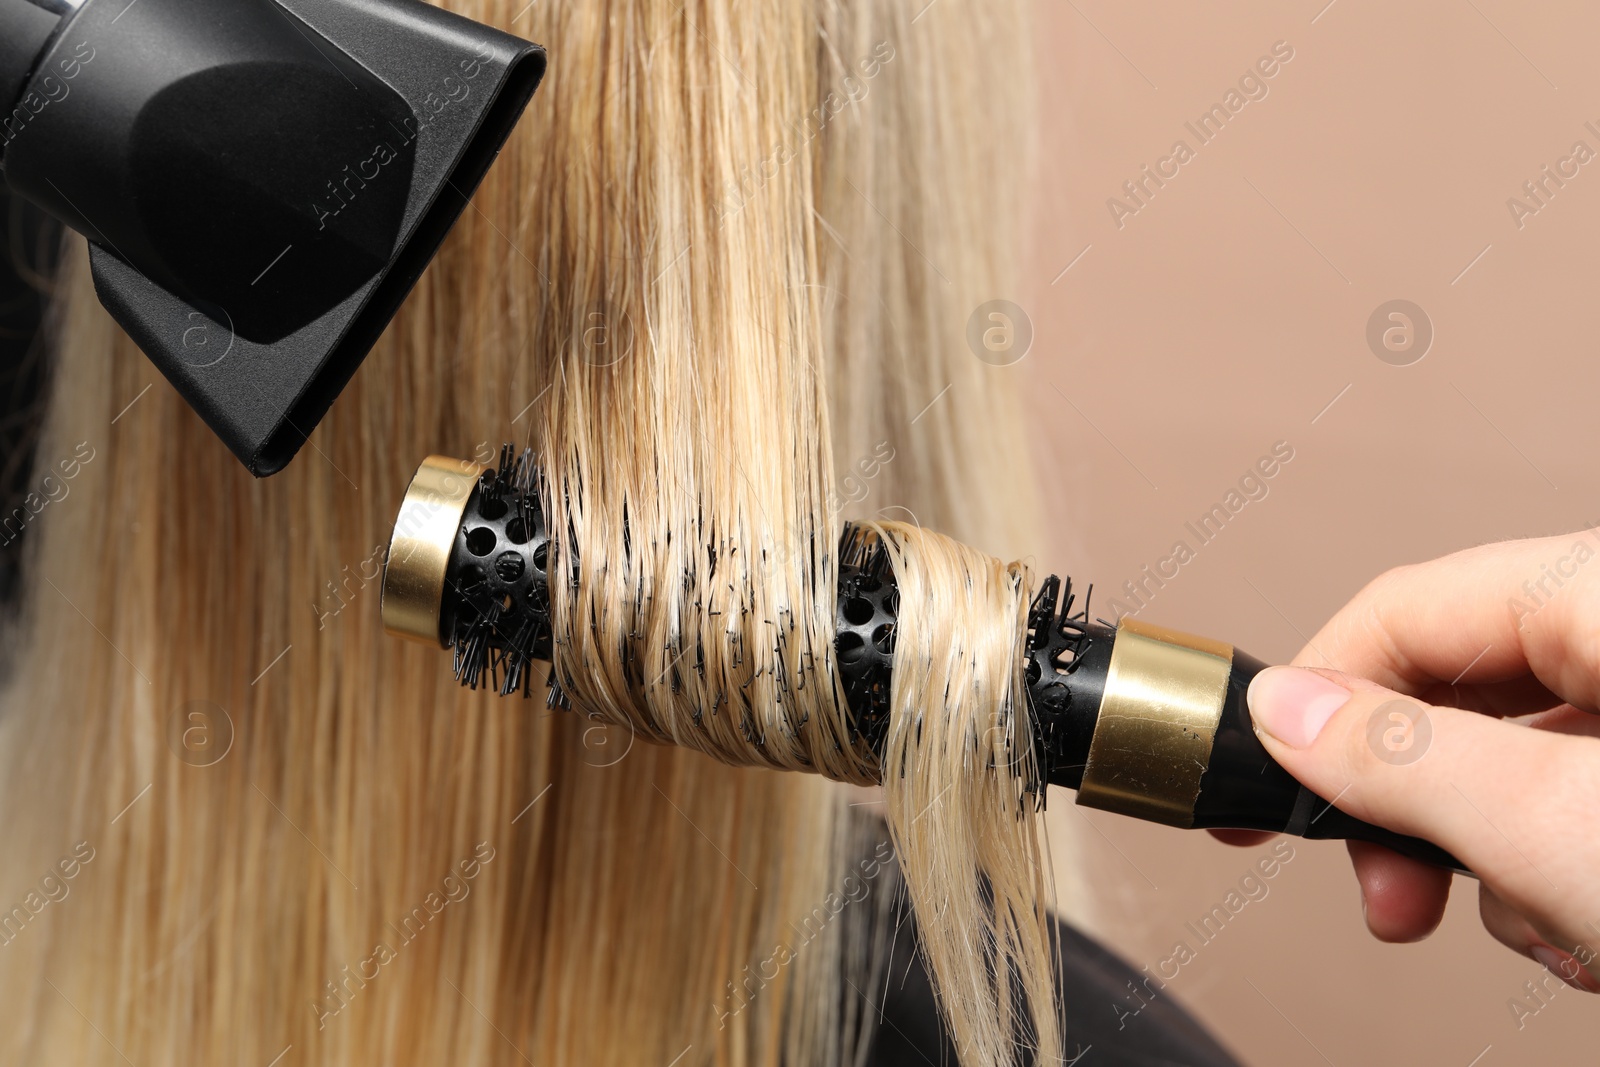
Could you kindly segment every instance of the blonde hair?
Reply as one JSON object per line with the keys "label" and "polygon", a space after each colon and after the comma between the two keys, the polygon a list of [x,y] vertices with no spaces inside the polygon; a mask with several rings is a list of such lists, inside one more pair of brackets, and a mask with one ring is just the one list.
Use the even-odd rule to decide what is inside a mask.
{"label": "blonde hair", "polygon": [[[17,1019],[0,1037],[2,1062],[752,1063],[842,1062],[871,1024],[870,965],[859,938],[874,913],[828,909],[863,848],[843,782],[875,782],[878,761],[852,737],[831,661],[838,536],[844,516],[916,519],[882,526],[905,597],[895,673],[885,808],[934,978],[965,1063],[1011,1063],[1021,1012],[1031,1014],[1042,1057],[1059,1056],[1027,762],[1031,748],[1020,670],[1027,575],[918,528],[936,528],[1008,554],[1027,546],[1029,474],[1003,372],[975,360],[962,339],[970,309],[1008,289],[1026,80],[1014,76],[1025,42],[1014,1],[945,0],[918,13],[885,0],[625,1],[556,5],[457,0],[451,8],[551,46],[552,68],[511,143],[406,306],[294,465],[269,481],[252,481],[100,311],[74,255],[42,463],[89,443],[72,499],[42,515],[29,535],[29,596],[0,732],[0,807],[12,858],[0,883],[0,924],[18,900],[27,914],[0,948],[0,992]],[[380,633],[375,569],[407,477],[424,451],[483,456],[505,434],[537,448],[556,513],[556,675],[577,713],[460,690],[441,656]],[[181,734],[202,727],[230,740],[214,763],[185,762]],[[888,440],[865,496],[840,500],[840,478]]]}

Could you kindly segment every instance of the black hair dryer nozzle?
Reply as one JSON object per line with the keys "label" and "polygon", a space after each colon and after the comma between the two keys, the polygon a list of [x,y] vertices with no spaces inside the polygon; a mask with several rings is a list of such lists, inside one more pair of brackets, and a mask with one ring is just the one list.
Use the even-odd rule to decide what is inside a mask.
{"label": "black hair dryer nozzle", "polygon": [[545,70],[543,48],[413,0],[0,0],[0,165],[6,185],[87,237],[96,291],[114,318],[254,474],[270,475],[290,461],[404,300],[510,133]]}

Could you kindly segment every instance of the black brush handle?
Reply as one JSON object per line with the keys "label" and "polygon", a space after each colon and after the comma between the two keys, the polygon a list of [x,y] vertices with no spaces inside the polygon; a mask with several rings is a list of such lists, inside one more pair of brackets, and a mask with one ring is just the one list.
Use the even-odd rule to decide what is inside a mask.
{"label": "black brush handle", "polygon": [[1247,829],[1280,832],[1309,839],[1352,839],[1370,842],[1427,863],[1466,874],[1472,873],[1460,860],[1431,842],[1392,831],[1356,818],[1301,785],[1271,757],[1254,732],[1246,698],[1249,683],[1267,664],[1235,650],[1226,696],[1194,811],[1194,827]]}
{"label": "black brush handle", "polygon": [[1039,736],[1039,762],[1048,783],[1076,789],[1078,803],[1183,828],[1260,830],[1315,839],[1362,839],[1441,868],[1472,874],[1459,860],[1434,844],[1359,820],[1303,786],[1272,758],[1255,733],[1246,700],[1250,681],[1267,665],[1227,645],[1124,618],[1118,625],[1089,620],[1087,608],[1074,614],[1071,586],[1051,576],[1042,583],[1030,614],[1028,683]]}

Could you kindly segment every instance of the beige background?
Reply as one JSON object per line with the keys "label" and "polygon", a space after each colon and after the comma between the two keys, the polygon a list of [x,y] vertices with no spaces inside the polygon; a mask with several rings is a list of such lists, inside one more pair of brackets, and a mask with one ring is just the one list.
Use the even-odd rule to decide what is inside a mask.
{"label": "beige background", "polygon": [[[1031,355],[1008,372],[1025,375],[1047,434],[1042,473],[1060,491],[1046,564],[1111,590],[1152,563],[1277,440],[1293,444],[1294,461],[1159,593],[1141,617],[1227,639],[1268,660],[1286,660],[1363,582],[1388,567],[1490,540],[1570,530],[1600,519],[1594,456],[1596,223],[1600,223],[1600,159],[1584,168],[1519,230],[1506,202],[1581,139],[1600,152],[1600,69],[1600,11],[1579,3],[1322,1],[1204,5],[1052,0],[1041,2],[1044,148],[1031,277],[1017,300],[1037,330]],[[1170,986],[1248,1064],[1440,1064],[1449,1067],[1596,1063],[1600,1002],[1565,989],[1519,1032],[1506,1003],[1539,968],[1495,944],[1478,923],[1475,882],[1458,880],[1443,929],[1421,945],[1385,946],[1366,935],[1343,847],[1310,843]],[[1091,822],[1085,849],[1100,886],[1109,939],[1137,966],[1154,962],[1235,884],[1261,849],[1234,850],[1209,838],[1073,808],[1066,793],[1052,799],[1057,820]],[[1294,59],[1119,230],[1105,202],[1190,132],[1184,130],[1280,40],[1294,47]],[[1364,338],[1370,313],[1395,297],[1419,303],[1437,332],[1426,358],[1402,368],[1378,360]]]}

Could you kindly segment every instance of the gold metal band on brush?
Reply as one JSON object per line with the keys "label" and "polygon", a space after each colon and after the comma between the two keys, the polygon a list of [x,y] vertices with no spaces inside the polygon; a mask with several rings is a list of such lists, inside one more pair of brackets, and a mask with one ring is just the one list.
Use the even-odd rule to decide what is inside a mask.
{"label": "gold metal band on brush", "polygon": [[1233,646],[1126,618],[1119,623],[1077,803],[1182,828],[1191,828],[1202,775],[1208,765],[1232,670]]}
{"label": "gold metal band on brush", "polygon": [[446,643],[441,632],[441,603],[449,560],[468,500],[484,467],[472,462],[432,454],[422,462],[407,489],[395,523],[385,564],[381,597],[381,618],[386,632],[421,641],[440,647]]}

